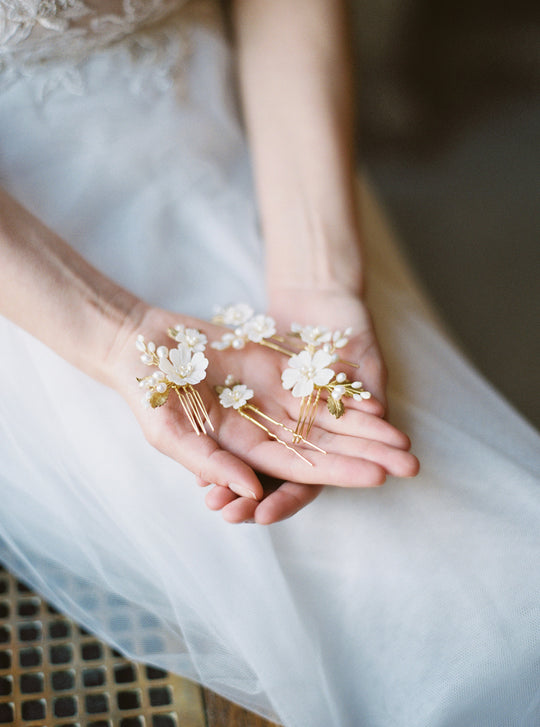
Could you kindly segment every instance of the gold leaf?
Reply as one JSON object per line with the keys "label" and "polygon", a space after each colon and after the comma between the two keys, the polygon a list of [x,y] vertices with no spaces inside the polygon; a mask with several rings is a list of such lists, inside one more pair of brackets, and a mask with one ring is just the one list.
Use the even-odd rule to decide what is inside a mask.
{"label": "gold leaf", "polygon": [[149,400],[149,402],[152,408],[156,408],[161,406],[166,403],[169,393],[169,389],[162,393],[157,391],[153,392]]}
{"label": "gold leaf", "polygon": [[341,400],[337,401],[330,395],[327,401],[327,407],[330,413],[336,418],[340,418],[345,412],[345,408]]}

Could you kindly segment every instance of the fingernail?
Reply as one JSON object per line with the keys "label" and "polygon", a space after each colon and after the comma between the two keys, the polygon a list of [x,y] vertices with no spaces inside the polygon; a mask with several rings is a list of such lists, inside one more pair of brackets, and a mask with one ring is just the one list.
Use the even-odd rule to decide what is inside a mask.
{"label": "fingernail", "polygon": [[242,486],[235,483],[229,483],[228,487],[232,491],[239,496],[244,497],[251,499],[258,500],[257,496],[250,490]]}

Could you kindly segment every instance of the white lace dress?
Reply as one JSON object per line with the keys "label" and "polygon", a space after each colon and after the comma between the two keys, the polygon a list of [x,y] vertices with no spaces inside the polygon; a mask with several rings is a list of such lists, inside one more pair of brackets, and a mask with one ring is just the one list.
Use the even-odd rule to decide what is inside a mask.
{"label": "white lace dress", "polygon": [[[357,491],[329,489],[293,519],[270,527],[228,525],[206,509],[191,474],[147,445],[124,403],[114,393],[83,375],[7,320],[0,321],[0,559],[54,603],[128,655],[185,675],[289,727],[527,727],[540,724],[540,496],[540,438],[471,368],[443,333],[405,266],[367,188],[362,193],[370,257],[372,305],[392,376],[391,407],[394,422],[411,435],[423,472],[413,481],[389,481],[382,489]],[[229,52],[211,5],[152,1],[0,0],[0,183],[100,268],[150,302],[207,318],[213,304],[244,300],[263,310],[262,257],[248,158],[231,93]]]}

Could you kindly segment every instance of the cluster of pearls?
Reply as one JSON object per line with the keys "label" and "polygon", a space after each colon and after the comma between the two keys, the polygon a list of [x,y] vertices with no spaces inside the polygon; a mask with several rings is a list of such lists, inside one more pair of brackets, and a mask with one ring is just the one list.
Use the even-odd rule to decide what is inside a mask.
{"label": "cluster of pearls", "polygon": [[348,382],[344,372],[340,372],[335,377],[334,382],[331,382],[329,386],[332,398],[336,401],[341,401],[342,397],[346,395],[352,396],[353,400],[360,401],[371,398],[370,392],[364,390],[362,382],[358,381]]}
{"label": "cluster of pearls", "polygon": [[139,386],[146,390],[142,399],[142,403],[145,408],[149,408],[152,407],[152,402],[156,400],[156,394],[161,395],[166,393],[169,385],[165,378],[165,376],[160,370],[151,375],[140,380],[139,382]]}

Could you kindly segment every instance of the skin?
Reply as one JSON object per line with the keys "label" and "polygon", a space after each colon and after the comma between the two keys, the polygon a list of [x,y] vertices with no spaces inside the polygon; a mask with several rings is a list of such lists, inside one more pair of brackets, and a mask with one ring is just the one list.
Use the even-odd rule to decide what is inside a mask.
{"label": "skin", "polygon": [[327,455],[300,448],[313,464],[312,468],[233,411],[220,408],[214,389],[230,373],[256,391],[256,406],[294,429],[300,402],[282,388],[280,379],[286,357],[253,344],[241,352],[206,350],[210,362],[207,379],[198,386],[216,429],[212,436],[196,436],[176,400],[157,410],[142,409],[136,378],[150,373],[139,360],[133,343],[140,332],[158,345],[170,343],[164,332],[177,323],[203,330],[211,340],[219,338],[222,331],[203,321],[151,307],[89,265],[69,245],[0,189],[0,313],[31,333],[85,373],[112,388],[127,401],[149,442],[193,472],[199,485],[215,484],[206,497],[206,505],[233,523],[253,520],[264,525],[289,517],[313,500],[324,485],[347,487],[381,486],[387,476],[412,477],[419,468],[406,435],[384,420],[386,371],[364,298],[364,276],[361,229],[355,193],[352,92],[349,56],[344,42],[346,19],[343,5],[335,0],[238,0],[232,4],[240,90],[252,153],[262,227],[267,249],[267,288],[270,313],[282,328],[288,328],[290,311],[294,309],[296,322],[343,329],[351,325],[356,332],[342,356],[359,364],[359,369],[344,369],[351,379],[360,378],[375,398],[359,403],[347,399],[347,415],[336,421],[321,405],[309,440],[327,450]]}

